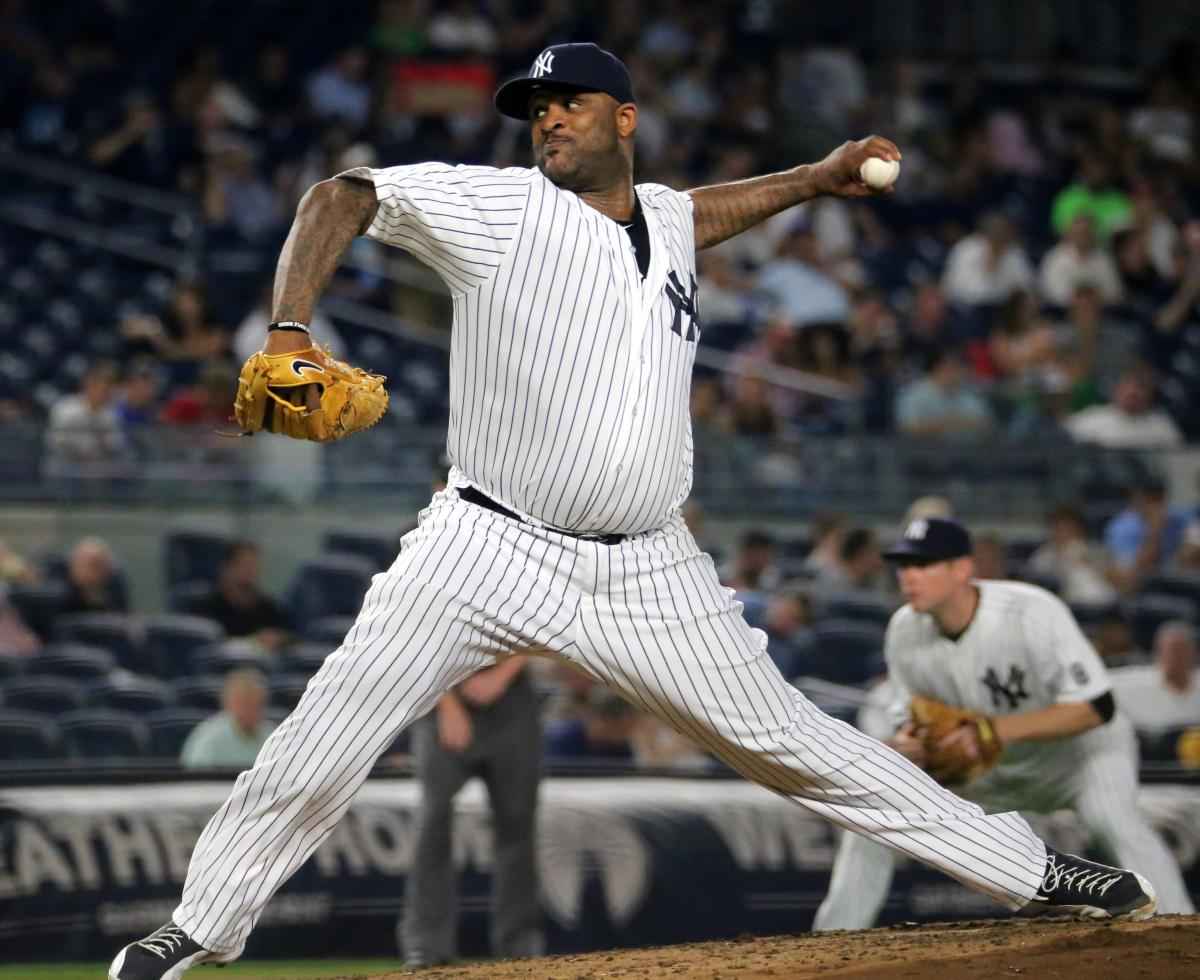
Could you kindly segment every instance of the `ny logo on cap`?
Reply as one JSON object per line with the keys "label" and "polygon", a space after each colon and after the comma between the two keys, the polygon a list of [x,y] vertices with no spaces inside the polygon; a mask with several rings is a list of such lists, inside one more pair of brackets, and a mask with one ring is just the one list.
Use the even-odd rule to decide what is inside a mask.
{"label": "ny logo on cap", "polygon": [[909,523],[904,532],[904,538],[911,540],[924,540],[928,532],[928,522],[924,519],[918,519]]}
{"label": "ny logo on cap", "polygon": [[546,50],[536,58],[530,73],[530,78],[539,78],[552,73],[552,63],[555,56],[553,51]]}

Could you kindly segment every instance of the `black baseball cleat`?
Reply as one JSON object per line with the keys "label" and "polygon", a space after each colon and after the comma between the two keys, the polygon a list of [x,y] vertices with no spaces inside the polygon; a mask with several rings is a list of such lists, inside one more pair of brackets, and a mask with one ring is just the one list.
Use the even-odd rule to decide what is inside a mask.
{"label": "black baseball cleat", "polygon": [[1148,880],[1138,873],[1085,860],[1075,855],[1059,853],[1047,848],[1047,861],[1044,877],[1036,895],[1023,911],[1032,914],[1068,914],[1085,919],[1118,919],[1144,920],[1154,915],[1157,907],[1156,893]]}
{"label": "black baseball cleat", "polygon": [[121,949],[113,960],[108,973],[109,980],[179,980],[189,968],[201,962],[218,961],[220,957],[205,949],[188,937],[184,931],[173,923],[169,922],[148,936]]}

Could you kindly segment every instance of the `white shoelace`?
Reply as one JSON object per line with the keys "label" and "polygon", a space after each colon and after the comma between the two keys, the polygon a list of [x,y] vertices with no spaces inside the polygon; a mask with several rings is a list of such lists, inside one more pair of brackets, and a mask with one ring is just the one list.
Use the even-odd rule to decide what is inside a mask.
{"label": "white shoelace", "polygon": [[1065,886],[1081,893],[1103,897],[1109,889],[1121,879],[1122,873],[1099,868],[1092,870],[1085,866],[1072,868],[1068,865],[1058,863],[1052,854],[1049,859],[1042,885],[1042,889],[1047,895],[1061,886]]}
{"label": "white shoelace", "polygon": [[162,928],[143,940],[139,941],[138,945],[160,958],[164,959],[181,947],[186,938],[186,934],[176,926],[168,926]]}

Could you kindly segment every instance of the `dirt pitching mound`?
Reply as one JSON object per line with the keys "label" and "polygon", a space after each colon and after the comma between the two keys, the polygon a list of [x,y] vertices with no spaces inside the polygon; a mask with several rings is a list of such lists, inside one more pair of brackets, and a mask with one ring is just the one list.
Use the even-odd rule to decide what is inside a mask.
{"label": "dirt pitching mound", "polygon": [[1196,980],[1200,975],[1200,916],[1162,916],[1146,922],[1097,924],[1063,920],[1012,920],[905,926],[863,931],[772,937],[746,937],[730,941],[552,957],[529,961],[503,961],[389,974],[379,980],[420,977],[424,980],[581,980],[595,978],[697,978],[729,980],[835,978],[850,980],[978,980],[995,977],[1031,977],[1040,980],[1103,980],[1112,976],[1132,980]]}

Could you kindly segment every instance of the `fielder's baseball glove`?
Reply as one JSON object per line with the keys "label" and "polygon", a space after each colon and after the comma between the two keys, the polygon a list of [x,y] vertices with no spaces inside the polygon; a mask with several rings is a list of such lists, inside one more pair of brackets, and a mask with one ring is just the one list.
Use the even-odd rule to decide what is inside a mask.
{"label": "fielder's baseball glove", "polygon": [[[910,708],[913,724],[921,732],[927,758],[926,768],[938,781],[948,785],[962,784],[977,778],[994,766],[1002,753],[1003,747],[989,718],[971,711],[951,706],[934,699],[919,695],[912,697]],[[942,746],[942,740],[962,727],[973,727],[974,741],[978,748],[978,757],[974,758],[963,748]]]}
{"label": "fielder's baseball glove", "polygon": [[249,358],[241,368],[234,408],[236,419],[245,435],[264,430],[294,438],[323,442],[334,441],[375,424],[386,411],[388,400],[383,377],[337,361],[325,348],[312,347],[298,352],[270,355],[260,351]]}

